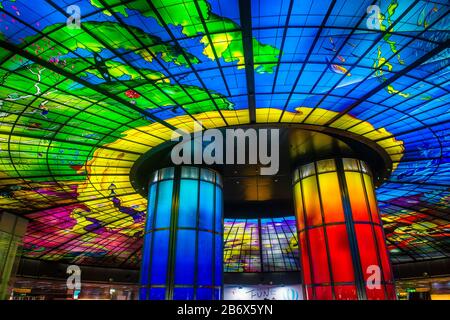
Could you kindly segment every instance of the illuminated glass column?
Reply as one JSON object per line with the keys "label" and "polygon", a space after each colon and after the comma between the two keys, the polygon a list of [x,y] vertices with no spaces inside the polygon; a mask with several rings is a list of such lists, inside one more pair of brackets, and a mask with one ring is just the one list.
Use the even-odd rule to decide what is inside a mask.
{"label": "illuminated glass column", "polygon": [[345,158],[322,160],[304,165],[295,170],[293,180],[295,205],[299,236],[303,284],[305,296],[308,300],[337,299],[396,299],[392,272],[383,230],[375,196],[370,169],[363,161]]}
{"label": "illuminated glass column", "polygon": [[140,300],[149,300],[170,299],[177,300],[219,300],[222,296],[223,242],[223,205],[221,176],[213,170],[195,167],[184,166],[160,169],[152,174],[149,184],[148,211],[144,240],[141,269],[141,282]]}

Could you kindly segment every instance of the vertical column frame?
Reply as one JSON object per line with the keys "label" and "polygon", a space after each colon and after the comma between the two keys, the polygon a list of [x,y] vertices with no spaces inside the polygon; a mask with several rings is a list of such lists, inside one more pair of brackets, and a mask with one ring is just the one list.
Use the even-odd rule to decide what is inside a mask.
{"label": "vertical column frame", "polygon": [[327,260],[330,283],[330,285],[332,292],[332,298],[335,299],[335,291],[334,284],[333,271],[331,265],[330,256],[331,258],[330,252],[327,233],[327,226],[325,221],[324,210],[324,209],[321,192],[321,187],[319,181],[319,173],[317,165],[317,162],[314,162],[315,175],[316,186],[317,184],[318,196],[320,205],[320,209],[322,222],[322,226],[319,226],[319,228],[323,228],[324,238],[326,251],[327,253]]}
{"label": "vertical column frame", "polygon": [[341,193],[342,200],[344,211],[345,223],[347,231],[350,248],[353,264],[355,281],[356,285],[358,300],[363,300],[367,299],[364,282],[365,283],[363,274],[362,273],[362,269],[358,246],[356,236],[356,232],[353,223],[353,219],[351,206],[350,202],[349,193],[347,186],[342,158],[335,158],[336,169],[338,177]]}
{"label": "vertical column frame", "polygon": [[167,272],[166,281],[167,285],[165,293],[166,293],[166,300],[173,300],[174,286],[174,271],[176,263],[176,253],[177,243],[176,241],[178,229],[179,200],[179,196],[181,180],[181,167],[175,167],[174,172],[172,197],[171,216],[170,224],[169,241],[169,251],[167,267]]}

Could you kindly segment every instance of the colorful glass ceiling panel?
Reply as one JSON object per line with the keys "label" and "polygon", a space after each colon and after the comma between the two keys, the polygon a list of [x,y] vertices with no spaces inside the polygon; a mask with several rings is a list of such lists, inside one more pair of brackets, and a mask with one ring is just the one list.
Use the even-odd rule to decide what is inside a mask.
{"label": "colorful glass ceiling panel", "polygon": [[449,256],[450,128],[449,83],[449,4],[444,0],[422,1],[391,0],[373,1],[328,0],[324,1],[286,0],[259,1],[255,0],[134,0],[32,1],[0,1],[0,200],[0,209],[27,217],[31,222],[25,242],[25,254],[32,258],[101,265],[138,266],[146,202],[132,187],[129,176],[131,166],[140,156],[168,139],[175,128],[192,129],[193,120],[201,121],[205,128],[252,123],[298,123],[338,129],[372,140],[386,150],[394,164],[392,175],[377,191],[394,262],[415,261]]}
{"label": "colorful glass ceiling panel", "polygon": [[224,272],[270,272],[299,271],[299,265],[300,261],[299,254],[296,223],[295,217],[251,219],[225,219],[224,226]]}

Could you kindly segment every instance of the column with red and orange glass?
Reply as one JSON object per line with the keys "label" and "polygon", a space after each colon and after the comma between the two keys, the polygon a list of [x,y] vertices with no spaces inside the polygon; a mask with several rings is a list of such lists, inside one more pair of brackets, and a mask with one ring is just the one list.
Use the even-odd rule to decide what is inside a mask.
{"label": "column with red and orange glass", "polygon": [[293,185],[301,258],[302,274],[305,297],[309,300],[348,299],[396,299],[392,272],[377,204],[370,170],[365,162],[353,158],[321,160],[301,166],[294,171]]}

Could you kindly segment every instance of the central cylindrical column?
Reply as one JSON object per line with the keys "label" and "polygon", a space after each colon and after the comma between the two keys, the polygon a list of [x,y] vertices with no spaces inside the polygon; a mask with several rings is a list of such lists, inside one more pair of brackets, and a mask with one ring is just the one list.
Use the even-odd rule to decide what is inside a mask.
{"label": "central cylindrical column", "polygon": [[140,300],[150,299],[183,300],[219,300],[222,296],[223,250],[223,213],[222,180],[218,173],[210,169],[188,166],[180,166],[161,169],[152,174],[149,184],[148,211],[145,230],[141,269],[141,279]]}
{"label": "central cylindrical column", "polygon": [[320,160],[301,166],[294,171],[293,186],[299,237],[303,283],[305,296],[308,300],[339,299],[396,299],[392,272],[382,225],[376,201],[370,170],[365,162],[352,158]]}

